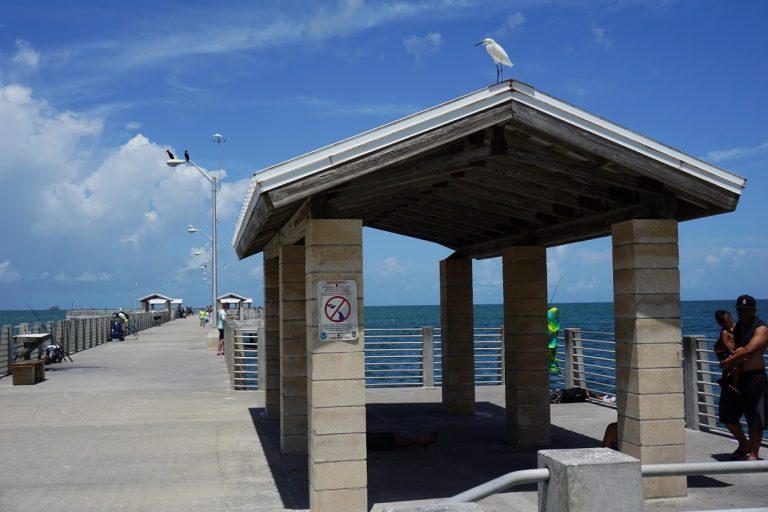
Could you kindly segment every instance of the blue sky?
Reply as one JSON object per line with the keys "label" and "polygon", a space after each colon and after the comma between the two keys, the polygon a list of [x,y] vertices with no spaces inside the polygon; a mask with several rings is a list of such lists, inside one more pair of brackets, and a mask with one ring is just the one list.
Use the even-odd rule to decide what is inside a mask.
{"label": "blue sky", "polygon": [[[210,187],[193,168],[165,166],[165,148],[180,154],[187,148],[196,163],[222,176],[219,200],[219,292],[235,291],[263,302],[262,256],[237,261],[230,241],[252,172],[489,85],[496,79],[493,63],[476,41],[491,36],[505,47],[514,65],[505,75],[747,178],[747,188],[735,213],[680,224],[682,299],[732,298],[744,292],[768,299],[768,177],[768,102],[765,98],[768,3],[760,1],[633,0],[439,0],[295,2],[107,1],[2,0],[0,23],[0,155],[2,239],[0,246],[0,308],[133,306],[138,296],[157,291],[199,306],[209,302],[210,288],[198,268],[209,261],[211,248],[206,237],[185,231],[190,223],[211,232]],[[364,235],[365,297],[368,305],[439,303],[438,262],[451,252],[440,246],[366,229]],[[558,302],[609,301],[613,298],[609,238],[549,249],[550,295],[558,281]],[[475,261],[475,302],[501,302],[500,260]],[[217,131],[225,136],[220,158],[211,136]]]}

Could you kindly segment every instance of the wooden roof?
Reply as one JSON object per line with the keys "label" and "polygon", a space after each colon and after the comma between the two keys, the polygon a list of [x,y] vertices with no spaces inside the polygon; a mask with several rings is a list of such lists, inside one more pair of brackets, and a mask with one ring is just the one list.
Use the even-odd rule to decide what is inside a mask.
{"label": "wooden roof", "polygon": [[437,243],[454,250],[459,257],[487,258],[500,255],[502,249],[512,245],[557,245],[609,235],[612,223],[635,218],[667,218],[682,221],[735,210],[745,179],[598,117],[516,81],[506,81],[255,173],[232,241],[240,259],[261,251],[289,224],[302,216],[361,219],[366,226]]}
{"label": "wooden roof", "polygon": [[139,302],[150,302],[154,300],[161,301],[156,303],[169,302],[173,300],[172,298],[158,293],[153,293],[138,299]]}

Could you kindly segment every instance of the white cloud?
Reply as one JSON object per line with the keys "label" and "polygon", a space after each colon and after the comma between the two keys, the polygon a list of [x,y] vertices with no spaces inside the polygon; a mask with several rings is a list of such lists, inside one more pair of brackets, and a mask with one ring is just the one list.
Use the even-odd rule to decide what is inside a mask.
{"label": "white cloud", "polygon": [[10,261],[0,262],[0,282],[14,282],[20,280],[21,274],[16,270],[12,267]]}
{"label": "white cloud", "polygon": [[16,39],[16,45],[17,51],[13,58],[13,62],[30,69],[37,69],[40,59],[40,54],[32,47],[30,43],[22,39]]}
{"label": "white cloud", "polygon": [[710,265],[715,265],[721,263],[730,266],[734,266],[743,260],[747,253],[746,249],[739,249],[725,246],[721,248],[717,254],[710,254],[705,257],[705,262]]}
{"label": "white cloud", "polygon": [[104,272],[98,272],[94,273],[90,272],[83,272],[83,273],[71,279],[76,282],[92,282],[109,281],[111,277],[110,273]]}
{"label": "white cloud", "polygon": [[414,35],[409,37],[404,40],[404,45],[407,53],[413,55],[416,59],[420,59],[424,54],[433,54],[438,52],[441,46],[442,36],[440,33],[431,32],[422,37]]}
{"label": "white cloud", "polygon": [[138,122],[129,122],[125,125],[126,130],[133,131],[140,129],[142,127],[142,123]]}
{"label": "white cloud", "polygon": [[720,162],[749,157],[768,151],[768,139],[762,143],[752,147],[744,148],[737,148],[718,150],[714,150],[707,153],[707,159],[716,162]]}
{"label": "white cloud", "polygon": [[580,249],[577,252],[576,256],[580,261],[585,262],[612,262],[612,251],[608,250]]}
{"label": "white cloud", "polygon": [[503,36],[515,31],[522,27],[526,20],[525,16],[521,12],[516,12],[506,18],[504,22],[500,28],[494,32],[494,36]]}
{"label": "white cloud", "polygon": [[382,263],[381,268],[381,272],[384,276],[389,278],[398,277],[405,275],[407,269],[404,265],[400,263],[396,257],[390,257],[385,258]]}
{"label": "white cloud", "polygon": [[492,258],[475,262],[473,266],[473,276],[474,286],[477,290],[488,289],[501,289],[503,284],[502,267],[502,263],[501,258]]}
{"label": "white cloud", "polygon": [[298,96],[290,100],[293,105],[300,104],[313,109],[317,110],[319,114],[331,117],[356,116],[382,116],[391,117],[408,115],[420,109],[417,106],[405,104],[356,104],[349,102],[341,102],[310,96]]}
{"label": "white cloud", "polygon": [[600,27],[596,25],[592,25],[591,29],[592,39],[595,44],[604,48],[610,48],[614,45],[614,40],[608,37],[606,28]]}

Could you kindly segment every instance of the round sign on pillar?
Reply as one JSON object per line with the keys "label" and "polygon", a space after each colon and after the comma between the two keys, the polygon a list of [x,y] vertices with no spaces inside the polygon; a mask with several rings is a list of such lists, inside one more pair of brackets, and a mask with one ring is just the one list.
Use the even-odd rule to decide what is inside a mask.
{"label": "round sign on pillar", "polygon": [[319,341],[353,341],[358,339],[357,288],[356,280],[328,280],[318,282],[317,287],[318,320]]}

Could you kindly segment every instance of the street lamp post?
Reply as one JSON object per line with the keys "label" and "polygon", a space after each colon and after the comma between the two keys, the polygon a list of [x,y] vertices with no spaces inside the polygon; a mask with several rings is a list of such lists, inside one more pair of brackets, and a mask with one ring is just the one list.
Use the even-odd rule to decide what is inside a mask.
{"label": "street lamp post", "polygon": [[[217,309],[216,301],[217,297],[217,216],[216,201],[217,193],[216,176],[209,176],[197,165],[192,160],[170,159],[166,162],[169,167],[175,167],[179,165],[186,164],[192,165],[211,184],[212,204],[212,237],[201,231],[206,236],[211,240],[212,246],[212,305],[215,314]],[[191,226],[188,230],[191,234],[200,230]]]}

